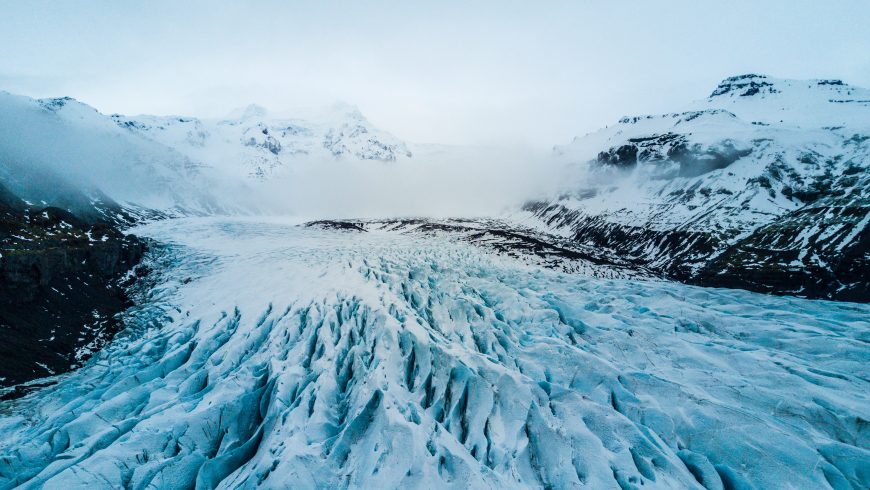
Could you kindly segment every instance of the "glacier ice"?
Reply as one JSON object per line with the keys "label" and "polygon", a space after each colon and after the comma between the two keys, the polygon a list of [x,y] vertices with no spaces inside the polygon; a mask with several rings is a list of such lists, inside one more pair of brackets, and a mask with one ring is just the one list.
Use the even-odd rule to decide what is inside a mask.
{"label": "glacier ice", "polygon": [[159,221],[135,230],[166,244],[152,253],[165,264],[157,284],[127,316],[128,330],[78,371],[57,378],[57,384],[0,406],[0,488],[346,488],[847,488],[870,487],[870,367],[870,305],[773,297],[735,290],[705,289],[666,282],[593,279],[541,268],[445,238],[309,229],[277,221],[200,218]]}

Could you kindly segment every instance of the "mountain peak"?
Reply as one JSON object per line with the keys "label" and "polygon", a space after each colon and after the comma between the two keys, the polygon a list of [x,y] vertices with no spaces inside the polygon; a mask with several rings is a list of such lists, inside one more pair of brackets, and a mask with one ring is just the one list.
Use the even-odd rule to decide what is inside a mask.
{"label": "mountain peak", "polygon": [[744,74],[725,78],[707,98],[693,103],[688,107],[693,110],[710,109],[726,109],[745,121],[819,128],[848,126],[855,128],[867,128],[870,121],[867,116],[870,105],[870,90],[849,85],[838,79],[786,79],[757,74]]}
{"label": "mountain peak", "polygon": [[254,118],[264,118],[270,113],[264,106],[252,103],[249,105],[235,109],[228,114],[228,119],[244,120]]}
{"label": "mountain peak", "polygon": [[774,94],[797,90],[814,92],[827,95],[831,93],[836,93],[852,91],[855,87],[850,86],[839,79],[817,79],[805,80],[773,78],[762,74],[743,74],[726,78],[721,81],[709,97],[711,99],[722,96],[735,97],[749,97],[757,95]]}
{"label": "mountain peak", "polygon": [[711,94],[710,98],[737,93],[741,96],[753,96],[760,93],[776,93],[778,91],[773,82],[766,75],[752,74],[743,74],[724,79]]}
{"label": "mountain peak", "polygon": [[333,104],[324,110],[322,116],[330,119],[347,120],[363,121],[367,120],[357,106],[343,101],[340,101]]}
{"label": "mountain peak", "polygon": [[81,111],[88,112],[98,113],[99,111],[93,107],[74,98],[66,96],[61,97],[47,98],[36,99],[37,103],[46,110],[56,113],[64,109],[72,108],[74,107]]}

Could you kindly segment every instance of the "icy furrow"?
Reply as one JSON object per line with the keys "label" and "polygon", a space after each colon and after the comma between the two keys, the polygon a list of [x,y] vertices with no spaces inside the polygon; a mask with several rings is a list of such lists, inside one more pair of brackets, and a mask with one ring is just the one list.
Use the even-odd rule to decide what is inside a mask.
{"label": "icy furrow", "polygon": [[870,394],[870,306],[779,298],[738,291],[703,289],[668,283],[592,279],[545,270],[447,239],[304,229],[280,223],[200,219],[165,221],[137,230],[169,244],[178,256],[155,291],[153,302],[129,320],[141,328],[118,340],[79,371],[32,395],[0,406],[0,488],[34,488],[255,488],[469,488],[648,488],[843,488],[868,486]]}

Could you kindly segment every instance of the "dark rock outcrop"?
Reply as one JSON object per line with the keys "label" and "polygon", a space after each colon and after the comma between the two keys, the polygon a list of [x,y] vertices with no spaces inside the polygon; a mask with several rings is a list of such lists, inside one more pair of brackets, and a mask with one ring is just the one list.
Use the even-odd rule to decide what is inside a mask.
{"label": "dark rock outcrop", "polygon": [[[28,205],[0,184],[0,356],[4,361],[0,366],[0,387],[14,385],[49,375],[62,373],[77,366],[110,340],[120,325],[115,315],[127,307],[129,303],[120,280],[139,262],[145,248],[145,243],[136,237],[122,234],[114,224],[103,222],[88,222],[65,210],[53,207],[37,208]],[[6,396],[22,394],[20,389]]]}
{"label": "dark rock outcrop", "polygon": [[318,220],[305,223],[305,227],[312,228],[318,228],[330,230],[340,230],[362,232],[366,231],[359,222],[340,220]]}
{"label": "dark rock outcrop", "polygon": [[741,147],[733,141],[727,139],[715,145],[704,145],[689,142],[686,136],[673,133],[664,133],[645,137],[629,138],[627,143],[598,153],[596,160],[598,165],[628,170],[632,169],[642,162],[657,162],[670,161],[679,164],[678,175],[682,177],[695,177],[716,170],[725,168],[740,159],[751,154],[752,148]]}
{"label": "dark rock outcrop", "polygon": [[632,144],[628,144],[616,148],[612,148],[605,152],[600,152],[597,157],[598,164],[609,165],[621,168],[632,168],[638,164],[638,147]]}
{"label": "dark rock outcrop", "polygon": [[766,293],[795,295],[809,298],[864,302],[870,302],[870,228],[867,224],[870,214],[870,204],[848,195],[829,197],[813,206],[804,207],[786,215],[739,238],[732,233],[717,231],[698,232],[681,229],[656,230],[641,226],[629,226],[610,221],[601,216],[590,216],[554,203],[536,201],[527,203],[523,208],[554,229],[573,229],[573,242],[590,245],[604,257],[613,257],[677,281],[703,286],[737,288]]}
{"label": "dark rock outcrop", "polygon": [[689,145],[683,142],[673,146],[669,149],[667,156],[672,160],[679,163],[679,176],[684,177],[695,177],[716,170],[725,168],[751,153],[751,148],[738,148],[731,140],[725,140],[720,145],[713,147],[703,147],[697,144]]}
{"label": "dark rock outcrop", "polygon": [[870,302],[870,226],[859,227],[870,215],[870,206],[853,203],[843,205],[821,205],[802,208],[758,229],[729,246],[691,277],[691,281],[706,286],[738,288],[770,293],[861,302]]}
{"label": "dark rock outcrop", "polygon": [[710,97],[714,97],[721,96],[732,93],[737,93],[743,97],[748,97],[756,95],[760,93],[776,93],[777,91],[773,84],[766,80],[767,76],[754,74],[746,74],[727,78],[714,90]]}

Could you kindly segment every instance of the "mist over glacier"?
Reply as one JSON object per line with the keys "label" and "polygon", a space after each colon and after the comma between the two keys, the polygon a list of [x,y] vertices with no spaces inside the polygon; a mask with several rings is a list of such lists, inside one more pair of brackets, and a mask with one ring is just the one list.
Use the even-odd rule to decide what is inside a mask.
{"label": "mist over glacier", "polygon": [[531,197],[550,195],[559,185],[566,171],[553,159],[527,148],[458,148],[425,146],[417,150],[411,161],[376,164],[365,161],[319,161],[303,160],[285,174],[263,182],[250,183],[251,204],[267,213],[288,214],[312,219],[329,218],[451,217],[458,216],[475,217],[501,215],[514,210]]}

